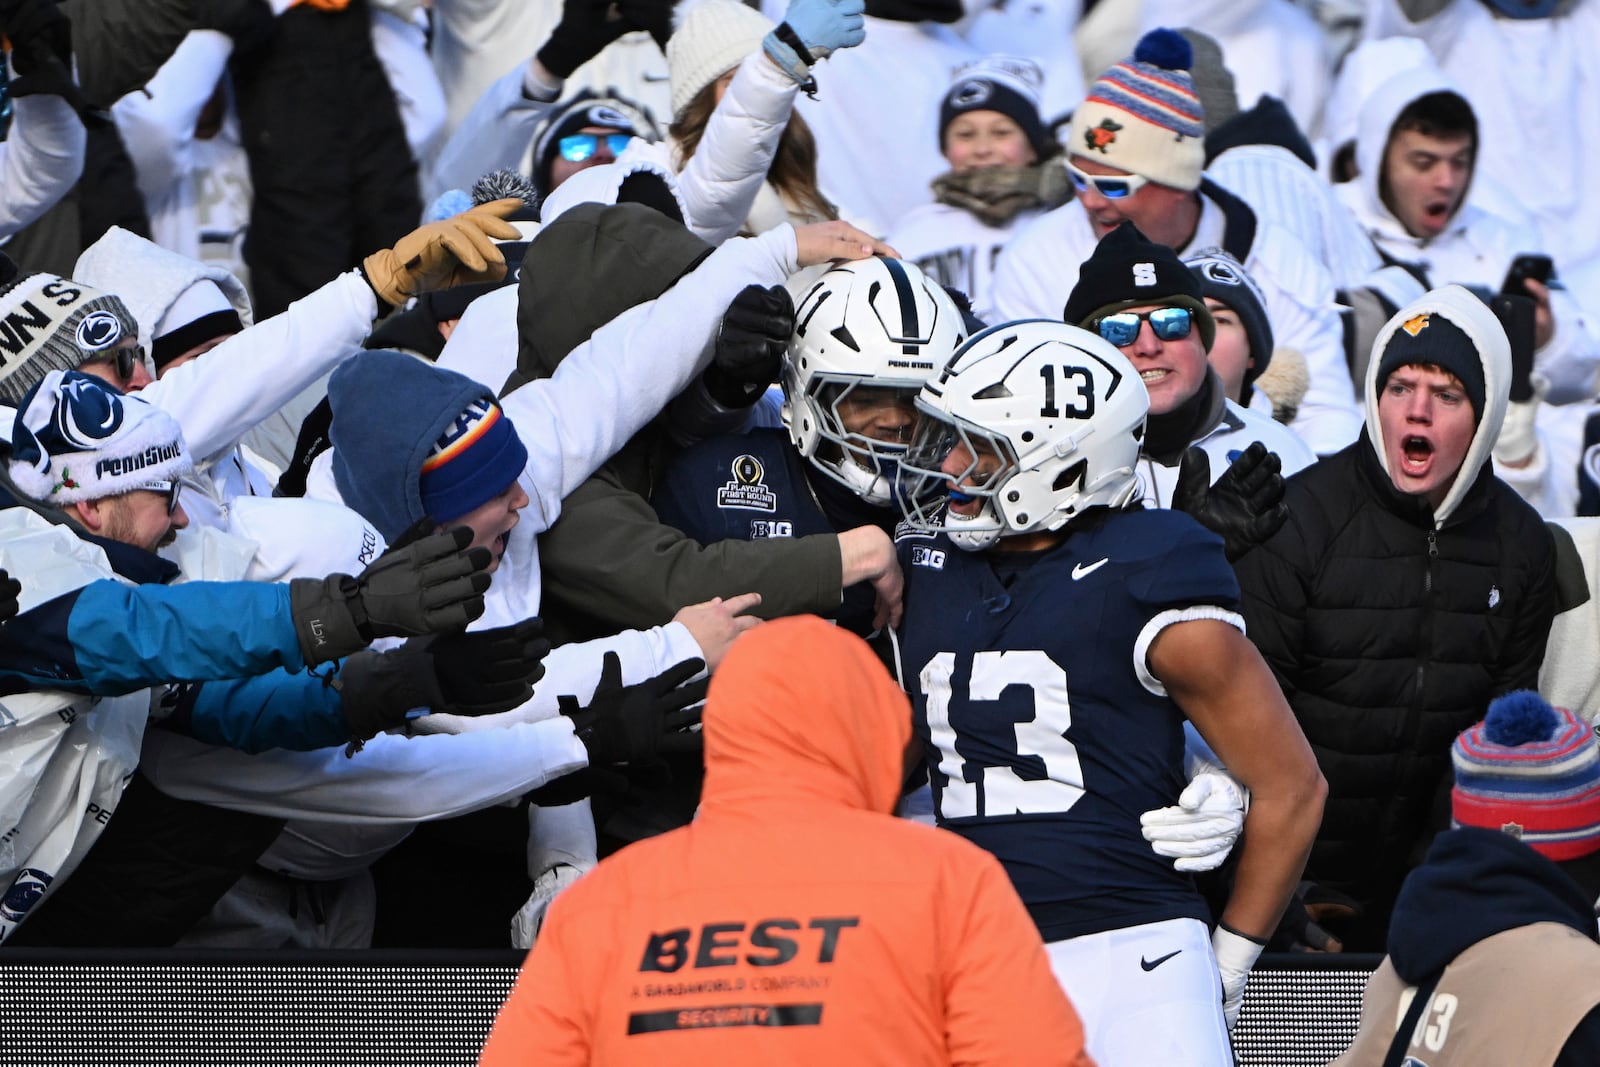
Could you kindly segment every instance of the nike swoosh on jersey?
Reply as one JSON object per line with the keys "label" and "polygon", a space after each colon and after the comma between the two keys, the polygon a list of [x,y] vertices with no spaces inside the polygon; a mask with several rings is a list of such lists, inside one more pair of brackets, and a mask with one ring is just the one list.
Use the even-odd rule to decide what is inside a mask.
{"label": "nike swoosh on jersey", "polygon": [[1108,557],[1091,564],[1085,565],[1081,563],[1074,565],[1071,574],[1072,579],[1076,581],[1081,579],[1092,573],[1110,561]]}
{"label": "nike swoosh on jersey", "polygon": [[1142,957],[1140,962],[1143,970],[1147,972],[1152,971],[1160,965],[1181,953],[1181,949],[1159,957],[1153,961],[1147,960]]}

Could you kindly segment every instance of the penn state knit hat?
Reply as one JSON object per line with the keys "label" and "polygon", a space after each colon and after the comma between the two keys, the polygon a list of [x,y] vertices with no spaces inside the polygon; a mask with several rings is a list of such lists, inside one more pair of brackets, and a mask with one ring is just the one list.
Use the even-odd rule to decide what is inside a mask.
{"label": "penn state knit hat", "polygon": [[653,141],[657,135],[654,124],[639,106],[617,95],[601,96],[586,88],[547,117],[535,135],[533,158],[533,182],[540,195],[547,196],[551,190],[551,172],[562,139],[587,127],[605,128]]}
{"label": "penn state knit hat", "polygon": [[1552,860],[1572,860],[1600,850],[1600,748],[1593,729],[1567,709],[1554,708],[1530,689],[1504,695],[1490,704],[1485,720],[1459,735],[1451,750],[1456,782],[1452,792],[1452,824],[1496,830],[1514,836]]}
{"label": "penn state knit hat", "polygon": [[1485,378],[1481,359],[1471,338],[1459,327],[1438,311],[1419,313],[1404,322],[1393,332],[1380,358],[1375,387],[1380,397],[1388,377],[1399,367],[1420,364],[1433,364],[1449,372],[1461,381],[1471,403],[1476,417],[1481,419],[1485,409]]}
{"label": "penn state knit hat", "polygon": [[1190,44],[1176,31],[1163,28],[1150,31],[1139,40],[1133,56],[1111,67],[1093,83],[1084,102],[1072,113],[1068,146],[1070,153],[1112,166],[1165,186],[1187,191],[1198,189],[1205,160],[1203,110],[1189,71],[1194,59]]}
{"label": "penn state knit hat", "polygon": [[124,339],[138,337],[138,324],[120,298],[82,283],[43,272],[21,276],[0,293],[0,401],[16,407],[27,392],[53,370],[74,370],[86,361],[106,353]]}
{"label": "penn state knit hat", "polygon": [[12,432],[12,453],[7,471],[16,487],[33,500],[56,506],[110,497],[150,486],[154,482],[175,480],[193,468],[179,425],[170,415],[133,395],[123,395],[99,378],[76,371],[51,370],[21,400]]}
{"label": "penn state knit hat", "polygon": [[187,287],[167,309],[153,328],[150,359],[158,370],[199,345],[217,338],[242,332],[244,325],[239,314],[229,298],[215,282],[203,277]]}
{"label": "penn state knit hat", "polygon": [[1057,147],[1047,132],[1040,115],[1040,96],[1043,79],[1042,71],[1032,59],[995,55],[958,68],[954,81],[942,100],[939,119],[939,148],[944,151],[945,132],[957,116],[976,111],[994,111],[1009,117],[1023,132],[1038,159],[1043,159],[1054,153]]}
{"label": "penn state knit hat", "polygon": [[1246,372],[1244,384],[1249,385],[1268,367],[1274,348],[1274,338],[1261,290],[1240,262],[1224,249],[1212,247],[1200,251],[1182,261],[1199,284],[1201,297],[1213,299],[1227,306],[1239,320],[1245,332],[1253,364]]}
{"label": "penn state knit hat", "polygon": [[1099,319],[1131,307],[1152,305],[1189,308],[1205,349],[1209,352],[1215,337],[1215,323],[1202,298],[1201,285],[1172,249],[1149,240],[1128,220],[1101,238],[1091,256],[1080,267],[1078,279],[1063,308],[1063,321],[1094,331]]}
{"label": "penn state knit hat", "polygon": [[775,24],[757,10],[737,0],[684,0],[673,12],[673,32],[665,48],[669,71],[673,122],[681,121],[689,105],[699,93],[762,47],[764,38],[775,29]]}

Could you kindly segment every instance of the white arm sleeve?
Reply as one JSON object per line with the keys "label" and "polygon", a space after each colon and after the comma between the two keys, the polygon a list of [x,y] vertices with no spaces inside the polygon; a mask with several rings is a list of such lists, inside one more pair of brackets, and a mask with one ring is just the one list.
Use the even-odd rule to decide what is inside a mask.
{"label": "white arm sleeve", "polygon": [[766,178],[783,132],[792,113],[798,86],[758,49],[744,60],[725,94],[713,112],[695,154],[684,165],[679,176],[679,190],[687,205],[691,229],[715,246],[739,233]]}
{"label": "white arm sleeve", "polygon": [[566,719],[557,719],[475,734],[408,737],[383,733],[367,741],[363,750],[348,758],[342,746],[300,753],[276,749],[254,755],[213,746],[164,730],[148,731],[140,766],[163,793],[179,798],[272,817],[334,822],[401,823],[443,819],[500,803],[588,765],[586,753]]}
{"label": "white arm sleeve", "polygon": [[127,94],[112,106],[112,115],[136,172],[138,186],[147,203],[154,203],[195,166],[191,155],[196,122],[227,67],[234,46],[231,38],[217,30],[191,30],[176,50],[144,87]]}
{"label": "white arm sleeve", "polygon": [[783,224],[757,237],[730,239],[660,297],[630,309],[602,327],[564,359],[552,377],[528,383],[502,398],[502,408],[515,424],[529,454],[526,473],[535,491],[522,521],[538,532],[549,528],[559,515],[561,500],[599,468],[694,378],[709,363],[711,343],[726,308],[747,284],[779,285],[798,267],[795,230]]}
{"label": "white arm sleeve", "polygon": [[206,461],[232,447],[244,434],[359,349],[377,311],[376,297],[363,277],[350,271],[290,305],[284,312],[247,328],[200,358],[175,367],[141,391],[141,397],[172,415],[181,425],[192,455]]}
{"label": "white arm sleeve", "polygon": [[[14,100],[12,125],[8,138],[0,144],[0,239],[8,238],[40,217],[69,191],[78,180],[83,169],[86,137],[85,129],[71,106],[58,96],[36,95]],[[1,65],[0,76],[6,76]]]}
{"label": "white arm sleeve", "polygon": [[491,85],[477,101],[446,142],[434,162],[426,200],[431,201],[443,192],[454,188],[469,189],[484,173],[503,168],[520,169],[539,122],[556,102],[556,96],[547,101],[529,99],[523,94],[525,62],[519,64]]}

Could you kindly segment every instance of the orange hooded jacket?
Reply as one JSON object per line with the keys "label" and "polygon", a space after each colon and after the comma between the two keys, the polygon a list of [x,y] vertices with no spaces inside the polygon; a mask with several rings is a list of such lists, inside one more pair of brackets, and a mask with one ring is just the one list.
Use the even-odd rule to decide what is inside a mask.
{"label": "orange hooded jacket", "polygon": [[1056,1064],[1091,1067],[1078,1017],[1051,973],[1039,936],[996,859],[952,834],[893,818],[910,724],[908,702],[862,640],[810,615],[769,622],[738,638],[713,679],[704,716],[706,777],[700,810],[692,825],[633,845],[605,861],[559,898],[485,1044],[481,1065],[644,1064],[665,1067],[727,1063],[838,1065]]}

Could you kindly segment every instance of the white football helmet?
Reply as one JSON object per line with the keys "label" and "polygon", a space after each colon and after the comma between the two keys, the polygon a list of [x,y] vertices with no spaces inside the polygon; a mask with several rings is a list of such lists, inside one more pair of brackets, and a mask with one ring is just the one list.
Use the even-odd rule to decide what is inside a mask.
{"label": "white football helmet", "polygon": [[[898,465],[914,423],[912,400],[923,385],[950,357],[967,336],[962,314],[948,294],[911,263],[883,257],[845,263],[823,274],[796,302],[796,323],[783,373],[786,423],[796,448],[814,467],[877,506],[892,503],[899,479]],[[877,437],[861,431],[866,408],[878,404],[895,405],[899,428],[884,427],[880,418]],[[898,431],[900,440],[882,439]]]}
{"label": "white football helmet", "polygon": [[[970,550],[985,549],[1004,536],[1057,529],[1092,506],[1123,507],[1138,491],[1137,465],[1149,402],[1138,373],[1124,355],[1096,334],[1055,320],[1025,320],[988,328],[966,342],[939,376],[928,381],[918,398],[919,428],[902,464],[909,483],[901,503],[912,528],[947,532],[957,546]],[[953,453],[959,453],[960,470],[945,470]],[[948,491],[951,507],[946,507],[941,490]]]}

